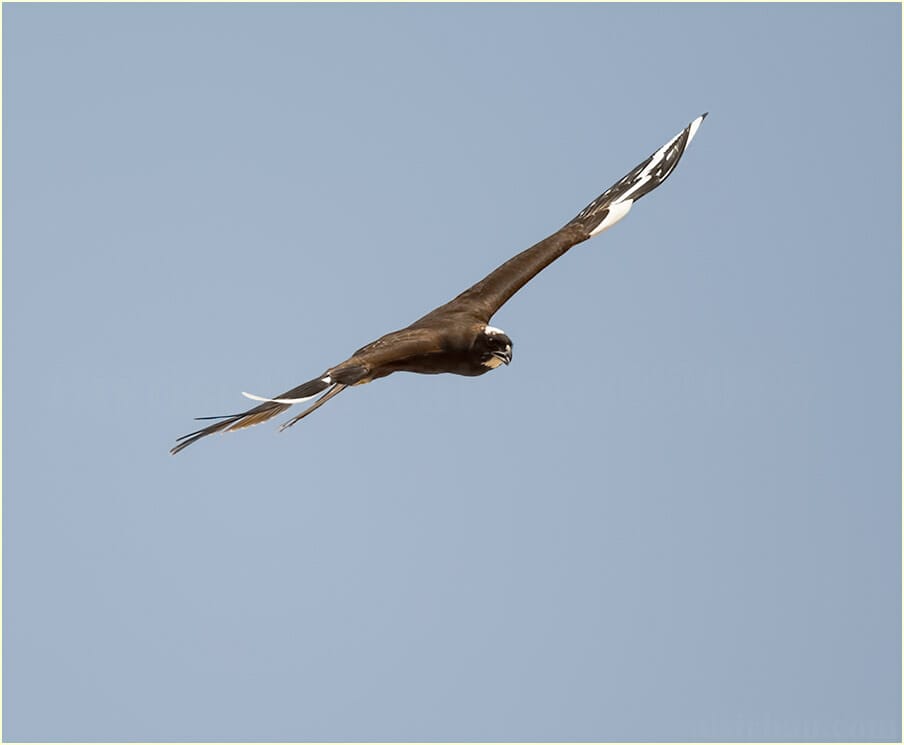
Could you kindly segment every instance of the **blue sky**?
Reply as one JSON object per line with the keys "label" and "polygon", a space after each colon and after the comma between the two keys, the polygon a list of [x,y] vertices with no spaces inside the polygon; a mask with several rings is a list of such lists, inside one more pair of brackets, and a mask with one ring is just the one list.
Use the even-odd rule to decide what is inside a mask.
{"label": "blue sky", "polygon": [[[4,740],[723,740],[900,740],[901,10],[899,5],[105,5],[3,4]],[[243,408],[242,390],[275,394],[312,377],[384,332],[404,326],[559,226],[702,111],[711,112],[675,173],[613,230],[576,248],[525,287],[492,320],[515,340],[513,365],[476,379],[401,374],[346,393],[281,435],[275,423],[204,441],[174,458],[166,452],[196,417]]]}

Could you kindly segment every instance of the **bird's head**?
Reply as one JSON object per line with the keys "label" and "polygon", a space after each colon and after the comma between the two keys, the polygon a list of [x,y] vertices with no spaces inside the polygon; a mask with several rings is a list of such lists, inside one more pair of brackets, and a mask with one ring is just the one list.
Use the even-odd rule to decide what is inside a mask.
{"label": "bird's head", "polygon": [[492,370],[502,364],[508,365],[512,359],[512,341],[502,330],[486,325],[476,339],[475,348],[479,356],[479,363]]}

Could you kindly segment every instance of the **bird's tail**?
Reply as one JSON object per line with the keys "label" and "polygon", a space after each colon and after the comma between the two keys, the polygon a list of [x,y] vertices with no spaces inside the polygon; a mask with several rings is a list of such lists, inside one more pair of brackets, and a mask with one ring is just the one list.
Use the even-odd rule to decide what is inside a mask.
{"label": "bird's tail", "polygon": [[243,392],[246,397],[263,402],[259,405],[240,414],[210,417],[199,417],[198,419],[217,419],[222,420],[213,424],[178,438],[178,444],[170,450],[171,454],[175,454],[202,438],[220,432],[235,431],[264,422],[288,409],[294,404],[308,400],[329,389],[326,394],[322,396],[310,407],[284,426],[289,426],[319,407],[347,386],[333,381],[331,375],[327,374],[307,382],[273,398],[267,398]]}
{"label": "bird's tail", "polygon": [[581,226],[589,238],[607,229],[623,218],[627,214],[634,202],[647,194],[663,183],[672,172],[707,114],[705,113],[695,119],[685,128],[586,207],[569,223]]}

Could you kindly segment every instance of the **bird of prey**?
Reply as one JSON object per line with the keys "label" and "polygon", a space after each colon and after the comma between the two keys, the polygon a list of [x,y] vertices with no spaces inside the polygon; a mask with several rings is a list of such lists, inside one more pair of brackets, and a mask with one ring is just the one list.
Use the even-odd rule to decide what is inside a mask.
{"label": "bird of prey", "polygon": [[516,292],[543,269],[574,246],[606,230],[626,216],[634,203],[664,182],[674,169],[705,117],[704,113],[584,208],[581,212],[553,234],[508,260],[476,284],[405,328],[389,333],[359,349],[348,359],[327,369],[317,377],[273,398],[242,393],[248,398],[261,403],[245,412],[218,417],[200,417],[221,420],[179,438],[170,453],[175,454],[202,438],[215,433],[237,430],[267,421],[295,404],[320,396],[313,404],[281,426],[280,431],[290,427],[350,386],[363,384],[399,371],[427,374],[450,373],[476,377],[511,361],[513,344],[508,334],[488,324],[492,317]]}

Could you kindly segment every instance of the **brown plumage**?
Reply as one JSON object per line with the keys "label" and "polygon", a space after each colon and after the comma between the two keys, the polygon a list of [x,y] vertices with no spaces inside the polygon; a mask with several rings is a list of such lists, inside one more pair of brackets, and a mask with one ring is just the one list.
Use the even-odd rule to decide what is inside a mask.
{"label": "brown plumage", "polygon": [[288,409],[294,404],[321,394],[320,398],[281,428],[285,429],[321,406],[348,386],[363,384],[399,371],[427,374],[450,373],[475,377],[511,360],[512,341],[505,333],[487,325],[499,308],[533,277],[575,245],[612,226],[627,214],[634,202],[660,185],[672,172],[706,114],[703,114],[591,203],[558,231],[512,258],[451,301],[437,308],[405,328],[388,334],[356,351],[349,359],[327,370],[320,376],[269,400],[246,395],[263,403],[244,412],[224,417],[209,417],[220,421],[181,437],[171,452],[175,454],[199,439],[218,432],[233,431],[264,422]]}

